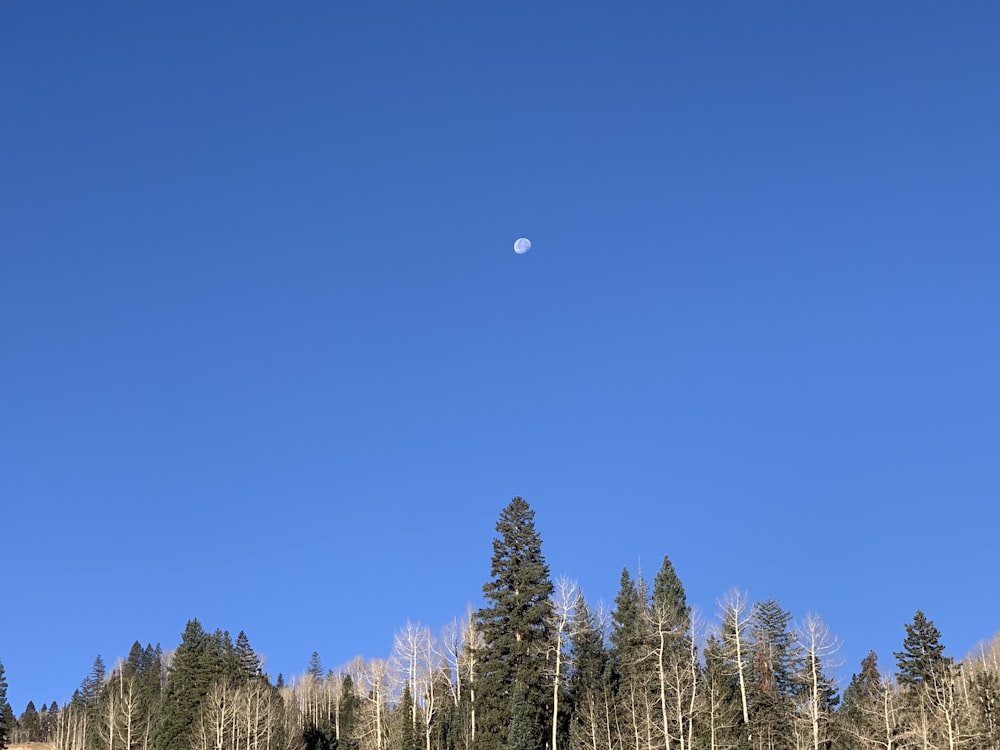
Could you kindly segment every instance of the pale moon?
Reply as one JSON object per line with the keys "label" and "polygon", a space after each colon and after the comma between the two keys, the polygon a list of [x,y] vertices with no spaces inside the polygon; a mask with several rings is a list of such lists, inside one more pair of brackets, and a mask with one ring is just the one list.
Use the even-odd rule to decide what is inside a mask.
{"label": "pale moon", "polygon": [[515,242],[513,247],[516,254],[524,254],[528,252],[531,248],[531,241],[526,238],[518,238]]}

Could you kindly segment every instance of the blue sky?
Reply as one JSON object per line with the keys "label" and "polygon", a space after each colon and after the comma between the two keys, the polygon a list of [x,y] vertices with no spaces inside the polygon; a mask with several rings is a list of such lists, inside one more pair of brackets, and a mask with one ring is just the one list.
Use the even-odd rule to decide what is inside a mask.
{"label": "blue sky", "polygon": [[[591,601],[613,599],[623,565],[652,574],[669,554],[693,604],[711,618],[728,588],[777,599],[798,618],[814,610],[842,640],[843,679],[873,647],[888,670],[916,608],[926,611],[955,657],[1000,628],[994,545],[1000,484],[1000,294],[999,7],[993,3],[519,3],[212,3],[41,2],[0,4],[0,478],[3,584],[0,648],[13,708],[68,699],[99,653],[110,664],[137,640],[175,647],[188,618],[248,636],[272,675],[302,673],[315,649],[327,667],[390,653],[393,633],[409,619],[437,628],[481,600],[498,513],[514,494],[531,502],[552,574],[576,578]],[[511,252],[519,235],[535,243],[524,257]]]}

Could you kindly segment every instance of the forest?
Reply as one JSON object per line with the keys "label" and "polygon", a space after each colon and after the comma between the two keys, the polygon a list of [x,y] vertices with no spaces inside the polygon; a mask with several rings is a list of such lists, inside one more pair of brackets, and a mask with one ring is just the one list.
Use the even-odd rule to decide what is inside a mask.
{"label": "forest", "polygon": [[667,556],[651,581],[624,569],[611,612],[591,607],[573,581],[551,578],[529,503],[515,496],[499,515],[489,578],[483,587],[483,608],[468,611],[435,634],[426,626],[407,622],[396,634],[391,656],[361,659],[327,670],[315,651],[306,672],[291,679],[266,674],[245,633],[208,632],[197,619],[188,622],[174,651],[136,641],[125,658],[108,669],[100,656],[66,705],[29,703],[18,717],[6,700],[7,685],[0,661],[0,750],[16,743],[47,742],[56,750],[787,750],[1000,749],[1000,641],[996,638],[959,662],[945,655],[940,632],[920,610],[915,613],[889,668],[871,651],[842,692],[828,673],[837,642],[817,616],[797,621],[775,599],[753,602],[737,590],[723,596],[719,622],[701,623],[692,615],[683,586]]}

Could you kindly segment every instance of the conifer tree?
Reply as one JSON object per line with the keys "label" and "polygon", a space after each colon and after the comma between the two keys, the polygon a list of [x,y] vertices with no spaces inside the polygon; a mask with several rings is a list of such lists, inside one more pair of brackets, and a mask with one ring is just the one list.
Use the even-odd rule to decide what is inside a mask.
{"label": "conifer tree", "polygon": [[324,674],[324,670],[320,656],[317,651],[313,651],[310,658],[310,662],[306,672],[318,681],[322,681]]}
{"label": "conifer tree", "polygon": [[776,599],[769,599],[755,604],[752,629],[753,641],[753,659],[752,663],[754,678],[751,700],[752,733],[757,747],[772,750],[780,750],[791,746],[795,702],[800,694],[801,683],[796,679],[800,671],[800,652],[795,643],[795,636],[788,628],[792,615],[782,608]]}
{"label": "conifer tree", "polygon": [[399,750],[420,750],[421,745],[416,726],[413,721],[414,702],[409,681],[405,681],[396,713],[400,722],[400,741]]}
{"label": "conifer tree", "polygon": [[609,659],[602,635],[581,592],[577,597],[571,629],[571,644],[572,666],[568,682],[568,701],[570,709],[570,748],[594,748],[597,744],[597,737],[606,737],[609,730],[606,710],[610,696],[610,672]]}
{"label": "conifer tree", "polygon": [[258,657],[250,645],[249,640],[245,632],[241,630],[238,635],[235,644],[235,652],[237,667],[241,681],[245,682],[261,674],[261,665]]}
{"label": "conifer tree", "polygon": [[18,721],[19,731],[23,742],[37,742],[41,741],[41,721],[37,710],[33,701],[29,701],[24,711]]}
{"label": "conifer tree", "polygon": [[860,664],[860,671],[854,674],[844,691],[842,705],[836,716],[836,732],[841,746],[847,748],[861,748],[868,747],[869,738],[879,737],[880,731],[880,715],[882,711],[882,701],[885,687],[878,669],[877,654],[872,649]]}
{"label": "conifer tree", "polygon": [[338,711],[339,720],[337,736],[338,746],[341,750],[356,750],[358,744],[356,736],[361,708],[361,701],[350,674],[345,674],[342,680]]}
{"label": "conifer tree", "polygon": [[619,679],[633,669],[642,659],[646,658],[648,650],[643,647],[649,638],[644,626],[645,622],[644,612],[645,606],[639,587],[631,577],[627,568],[623,568],[620,578],[619,590],[614,601],[615,607],[612,613],[610,660],[615,677]]}
{"label": "conifer tree", "polygon": [[13,715],[7,700],[7,691],[8,685],[2,660],[0,660],[0,750],[5,750],[9,743],[11,734],[14,728],[10,719]]}
{"label": "conifer tree", "polygon": [[200,708],[218,674],[221,658],[218,639],[206,633],[197,618],[188,621],[168,672],[154,745],[159,750],[189,750],[192,736]]}
{"label": "conifer tree", "polygon": [[503,750],[535,750],[539,747],[532,723],[531,711],[526,698],[526,692],[522,683],[518,681],[514,686],[511,697],[509,726]]}
{"label": "conifer tree", "polygon": [[944,655],[944,646],[940,641],[941,636],[940,632],[921,610],[917,610],[911,623],[905,625],[906,636],[903,642],[903,651],[894,652],[898,665],[897,680],[904,693],[919,695],[924,693],[937,683],[941,682],[952,666],[952,659]]}
{"label": "conifer tree", "polygon": [[535,748],[544,747],[551,714],[551,652],[549,648],[549,618],[552,608],[553,585],[541,549],[541,539],[534,526],[534,512],[523,498],[515,496],[502,512],[496,526],[499,537],[494,539],[490,580],[482,587],[488,605],[478,611],[477,622],[483,643],[476,665],[476,750],[502,750],[506,745],[511,727],[513,688],[519,684],[524,692],[524,709],[528,715],[517,720],[525,722]]}

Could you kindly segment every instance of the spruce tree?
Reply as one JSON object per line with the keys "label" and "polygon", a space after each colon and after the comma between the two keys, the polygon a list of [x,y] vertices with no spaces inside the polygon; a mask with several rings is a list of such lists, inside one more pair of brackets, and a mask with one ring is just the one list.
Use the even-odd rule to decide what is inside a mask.
{"label": "spruce tree", "polygon": [[939,686],[948,674],[952,665],[952,659],[944,655],[944,646],[940,641],[941,634],[932,621],[928,619],[921,610],[917,610],[911,623],[905,625],[906,635],[901,652],[894,652],[898,665],[897,680],[904,693],[913,696],[919,696],[935,686]]}
{"label": "spruce tree", "polygon": [[672,623],[677,634],[686,636],[690,625],[690,608],[687,604],[685,590],[668,556],[664,555],[660,569],[654,578],[653,587],[653,604],[656,611],[665,615],[667,620]]}
{"label": "spruce tree", "polygon": [[522,497],[514,497],[501,513],[496,526],[499,537],[494,539],[490,580],[482,587],[487,604],[477,612],[477,626],[482,637],[482,644],[476,666],[476,740],[477,750],[502,750],[506,747],[513,717],[513,688],[519,684],[523,692],[525,716],[518,717],[517,730],[528,733],[535,748],[544,747],[551,721],[551,661],[549,617],[552,610],[553,585],[541,549],[541,539],[534,526],[534,512]]}
{"label": "spruce tree", "polygon": [[400,741],[399,750],[420,750],[421,745],[416,726],[413,721],[413,714],[414,702],[409,681],[405,681],[400,700],[395,712],[400,722]]}
{"label": "spruce tree", "polygon": [[758,745],[774,750],[791,746],[792,734],[791,730],[795,704],[801,692],[801,684],[796,677],[801,671],[801,653],[795,642],[795,636],[788,628],[792,615],[782,608],[776,599],[768,599],[755,605],[752,629],[753,641],[753,688],[750,693],[751,703],[752,733]]}
{"label": "spruce tree", "polygon": [[575,603],[570,639],[572,661],[568,682],[568,701],[570,712],[570,747],[586,746],[588,730],[595,725],[600,708],[609,697],[609,683],[610,669],[608,653],[594,618],[581,592]]}
{"label": "spruce tree", "polygon": [[168,672],[154,745],[159,750],[188,750],[200,708],[214,681],[219,675],[221,656],[218,638],[206,633],[197,619],[188,621]]}
{"label": "spruce tree", "polygon": [[879,672],[876,653],[872,649],[861,662],[859,672],[853,675],[843,694],[843,702],[835,717],[836,732],[840,746],[847,748],[863,747],[860,737],[877,737],[880,733],[880,716],[882,709],[882,700],[885,688]]}
{"label": "spruce tree", "polygon": [[339,704],[339,729],[337,739],[337,745],[340,750],[356,750],[359,745],[356,735],[361,709],[361,700],[358,695],[352,677],[346,673],[342,680]]}
{"label": "spruce tree", "polygon": [[614,601],[615,607],[612,613],[612,626],[610,636],[610,659],[615,679],[619,680],[624,675],[635,671],[639,662],[648,655],[649,637],[646,614],[646,603],[640,586],[631,577],[627,568],[623,568],[620,578],[619,589]]}
{"label": "spruce tree", "polygon": [[317,651],[313,651],[310,658],[310,662],[306,672],[313,677],[318,682],[322,681],[324,673],[322,662],[319,654]]}
{"label": "spruce tree", "polygon": [[14,714],[10,709],[7,699],[7,691],[8,685],[2,660],[0,660],[0,750],[5,750],[9,743],[12,732],[14,728],[9,719]]}
{"label": "spruce tree", "polygon": [[528,705],[523,684],[519,680],[514,686],[510,701],[510,718],[503,750],[536,750],[540,747],[533,727],[531,707]]}
{"label": "spruce tree", "polygon": [[41,741],[41,721],[37,710],[33,701],[29,701],[24,711],[18,721],[21,736],[23,742],[37,742]]}
{"label": "spruce tree", "polygon": [[241,630],[238,635],[235,644],[235,653],[238,671],[241,681],[246,682],[261,674],[261,665],[258,657],[250,645],[249,640],[245,632]]}

